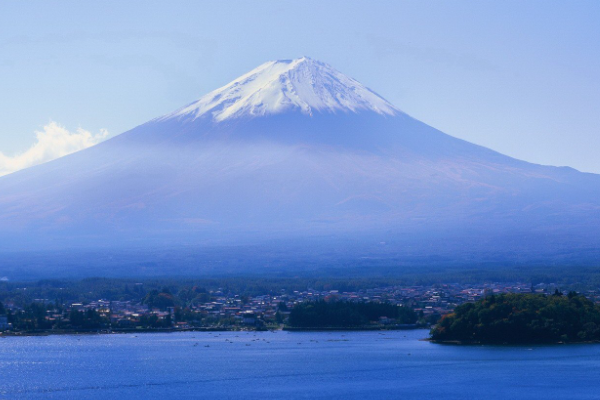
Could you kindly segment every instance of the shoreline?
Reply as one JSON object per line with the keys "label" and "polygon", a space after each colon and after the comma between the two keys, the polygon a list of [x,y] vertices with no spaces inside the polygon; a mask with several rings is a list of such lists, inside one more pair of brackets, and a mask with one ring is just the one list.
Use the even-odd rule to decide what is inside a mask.
{"label": "shoreline", "polygon": [[446,345],[463,346],[533,346],[561,345],[589,344],[600,344],[600,340],[590,341],[577,341],[565,342],[561,341],[555,342],[519,342],[515,343],[509,342],[491,342],[471,341],[449,340],[435,340],[428,338],[421,340],[436,344]]}
{"label": "shoreline", "polygon": [[145,333],[165,333],[188,332],[265,332],[269,331],[308,332],[324,332],[331,331],[350,332],[354,331],[358,332],[365,331],[393,331],[423,329],[427,329],[427,327],[415,326],[417,327],[350,327],[346,328],[342,327],[304,328],[282,327],[275,329],[270,329],[266,328],[262,329],[254,329],[235,327],[236,328],[214,327],[200,327],[171,329],[167,328],[163,329],[159,328],[155,329],[132,329],[76,330],[48,330],[38,331],[0,332],[0,338],[36,336],[69,335],[99,335],[122,334]]}
{"label": "shoreline", "polygon": [[252,331],[271,331],[274,329],[243,329],[203,327],[197,327],[195,328],[163,329],[161,328],[151,329],[126,329],[82,330],[54,330],[32,331],[4,332],[0,332],[0,338],[11,337],[38,336],[67,335],[101,335],[120,334],[143,333],[164,333],[187,332],[207,332]]}
{"label": "shoreline", "polygon": [[331,331],[389,331],[410,330],[423,329],[427,329],[430,327],[424,326],[413,325],[415,326],[373,326],[351,327],[284,327],[280,330],[296,332],[301,332],[305,331],[308,332]]}

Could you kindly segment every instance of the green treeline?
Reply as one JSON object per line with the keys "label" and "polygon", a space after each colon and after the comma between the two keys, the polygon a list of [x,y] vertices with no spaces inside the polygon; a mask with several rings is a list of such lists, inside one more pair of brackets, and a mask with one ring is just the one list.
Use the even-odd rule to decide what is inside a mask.
{"label": "green treeline", "polygon": [[[109,326],[109,319],[94,310],[79,311],[74,309],[67,314],[67,318],[62,319],[62,307],[55,305],[46,305],[34,302],[26,306],[21,310],[13,312],[5,309],[0,302],[0,315],[5,314],[9,323],[10,323],[15,331],[28,331],[58,329],[101,329]],[[57,313],[55,318],[47,319],[49,309]]]}
{"label": "green treeline", "polygon": [[379,321],[381,317],[386,317],[400,324],[411,324],[417,322],[417,315],[412,309],[393,305],[388,303],[383,303],[367,302],[363,303],[345,302],[333,302],[317,301],[297,304],[292,310],[289,317],[289,323],[291,327],[306,328],[344,327],[358,327],[367,325],[372,322]]}
{"label": "green treeline", "polygon": [[461,267],[404,267],[390,266],[385,268],[369,269],[373,275],[367,276],[361,275],[359,269],[352,268],[346,269],[325,270],[313,276],[309,274],[268,278],[263,276],[236,276],[185,278],[98,278],[74,279],[49,279],[22,282],[14,281],[0,281],[0,301],[11,301],[19,305],[29,304],[36,299],[56,299],[69,302],[83,302],[101,299],[125,301],[142,299],[151,291],[166,288],[177,298],[182,291],[188,291],[192,288],[200,287],[210,291],[220,290],[225,293],[231,292],[242,295],[280,294],[283,289],[289,292],[310,288],[316,290],[337,290],[341,292],[397,285],[403,286],[451,283],[474,284],[489,282],[526,282],[532,284],[545,282],[580,291],[600,287],[600,269],[594,266],[580,266],[576,267],[540,266],[493,268],[483,266]]}
{"label": "green treeline", "polygon": [[467,303],[457,307],[454,312],[443,317],[431,331],[431,339],[440,342],[489,343],[506,343],[515,344],[600,341],[600,307],[584,297],[571,292],[566,297],[557,291],[553,296],[533,294],[505,294],[489,296],[475,303]]}

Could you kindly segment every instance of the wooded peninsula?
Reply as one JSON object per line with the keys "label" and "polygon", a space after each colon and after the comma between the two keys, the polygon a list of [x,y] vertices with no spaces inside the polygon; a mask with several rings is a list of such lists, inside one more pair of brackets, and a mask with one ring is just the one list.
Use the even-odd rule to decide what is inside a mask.
{"label": "wooded peninsula", "polygon": [[557,290],[553,295],[527,294],[504,294],[488,296],[474,303],[466,303],[457,307],[453,313],[445,315],[431,331],[430,337],[432,341],[440,343],[475,344],[519,344],[600,342],[600,307],[585,297],[572,292],[565,296]]}

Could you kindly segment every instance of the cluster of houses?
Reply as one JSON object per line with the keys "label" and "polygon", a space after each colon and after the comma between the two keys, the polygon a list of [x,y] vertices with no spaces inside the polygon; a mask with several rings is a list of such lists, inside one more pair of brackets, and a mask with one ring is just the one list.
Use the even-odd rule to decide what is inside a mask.
{"label": "cluster of houses", "polygon": [[[287,291],[283,290],[278,294],[268,294],[248,298],[234,293],[226,293],[222,290],[211,291],[208,301],[188,304],[181,307],[168,307],[164,309],[153,309],[139,301],[118,301],[100,300],[87,303],[74,303],[62,305],[60,312],[52,307],[53,301],[45,299],[35,300],[49,305],[46,318],[51,321],[61,318],[67,318],[71,310],[82,311],[93,310],[109,321],[111,328],[135,329],[145,327],[149,317],[165,326],[182,329],[201,326],[210,327],[238,326],[243,327],[272,326],[284,322],[293,307],[298,303],[321,300],[329,301],[372,302],[384,302],[412,308],[423,318],[440,316],[450,312],[457,306],[466,302],[473,302],[487,295],[503,293],[553,293],[558,287],[553,284],[541,284],[533,286],[525,283],[492,283],[472,286],[455,283],[426,286],[392,286],[354,291],[322,290]],[[600,302],[600,292],[590,291],[585,294],[596,302]],[[0,315],[0,331],[9,327],[6,317]],[[12,310],[19,308],[9,302],[4,306]]]}

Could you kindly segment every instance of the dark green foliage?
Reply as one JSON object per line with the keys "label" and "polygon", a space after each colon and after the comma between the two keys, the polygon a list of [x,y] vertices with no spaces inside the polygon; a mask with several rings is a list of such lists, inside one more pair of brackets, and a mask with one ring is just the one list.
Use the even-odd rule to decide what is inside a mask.
{"label": "dark green foliage", "polygon": [[81,329],[98,329],[107,327],[109,322],[108,319],[102,316],[93,309],[83,311],[72,310],[69,314],[70,328]]}
{"label": "dark green foliage", "polygon": [[275,319],[276,323],[281,324],[284,320],[283,316],[278,310],[275,315]]}
{"label": "dark green foliage", "polygon": [[380,317],[387,317],[395,320],[399,323],[416,323],[417,317],[412,309],[397,306],[387,303],[366,302],[366,303],[316,301],[297,304],[290,313],[289,322],[292,327],[308,328],[329,327],[357,327],[366,325],[370,322],[374,321],[378,321]]}
{"label": "dark green foliage", "polygon": [[175,299],[174,297],[167,288],[163,288],[160,292],[157,290],[153,290],[148,293],[143,300],[143,303],[148,305],[151,308],[157,308],[165,311],[169,307],[175,307]]}
{"label": "dark green foliage", "polygon": [[45,319],[47,311],[46,307],[40,303],[31,303],[22,310],[18,311],[13,314],[9,313],[8,315],[8,319],[13,325],[13,329],[24,330],[31,330],[48,329],[52,327],[52,324]]}
{"label": "dark green foliage", "polygon": [[177,297],[183,306],[189,307],[193,305],[205,303],[210,301],[211,297],[207,290],[201,287],[196,286],[192,287],[184,287],[177,292]]}
{"label": "dark green foliage", "polygon": [[165,319],[160,319],[157,315],[153,314],[148,315],[144,315],[140,317],[140,325],[146,328],[169,328],[172,324],[172,320],[170,315],[167,315]]}
{"label": "dark green foliage", "polygon": [[584,297],[571,292],[565,297],[558,292],[554,295],[548,296],[533,294],[502,294],[485,298],[475,303],[468,303],[457,307],[454,313],[445,316],[431,331],[431,338],[436,341],[451,341],[489,343],[542,343],[596,341],[600,340],[600,307]]}

